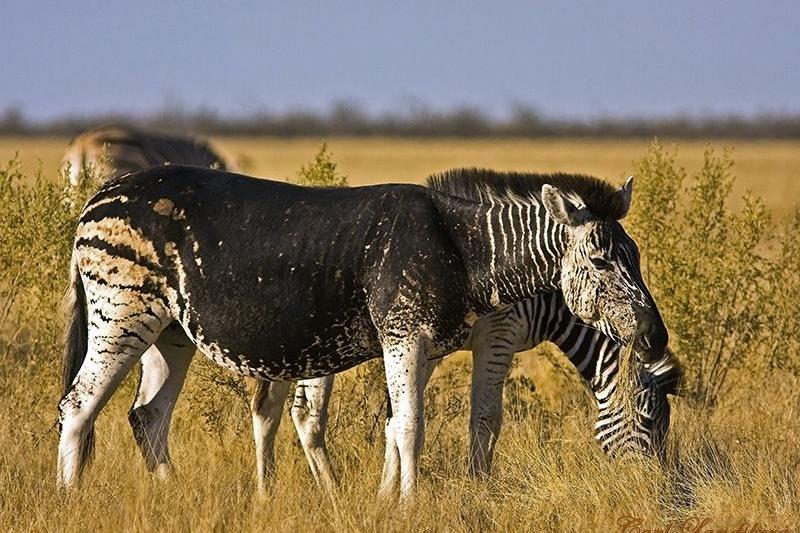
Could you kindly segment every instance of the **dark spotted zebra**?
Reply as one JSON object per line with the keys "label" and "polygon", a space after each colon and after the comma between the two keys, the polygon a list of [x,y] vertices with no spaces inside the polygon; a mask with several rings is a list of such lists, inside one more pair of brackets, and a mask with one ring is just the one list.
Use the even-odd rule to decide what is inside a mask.
{"label": "dark spotted zebra", "polygon": [[63,163],[69,165],[68,173],[70,185],[74,187],[78,185],[82,170],[99,162],[105,157],[109,159],[105,177],[109,178],[161,164],[180,164],[222,169],[231,168],[223,157],[205,140],[192,137],[171,135],[120,125],[105,125],[82,132],[71,140],[62,159]]}
{"label": "dark spotted zebra", "polygon": [[[605,451],[612,456],[635,453],[662,458],[671,416],[667,394],[675,395],[683,372],[676,359],[668,352],[658,361],[643,365],[636,396],[633,417],[623,418],[620,403],[615,398],[621,346],[601,332],[588,326],[568,310],[561,293],[556,291],[531,298],[480,318],[475,324],[467,347],[473,351],[473,372],[470,427],[470,472],[475,475],[488,475],[494,450],[501,426],[503,387],[514,353],[530,349],[545,341],[551,341],[566,354],[593,392],[598,408],[595,437]],[[329,401],[334,377],[299,381],[292,403],[291,415],[315,480],[329,492],[335,488],[335,477],[330,465],[325,440]],[[252,403],[257,456],[259,488],[264,491],[274,464],[274,443],[289,383],[261,382]],[[391,448],[384,471],[390,474],[398,459]],[[429,377],[438,360],[429,365]]]}
{"label": "dark spotted zebra", "polygon": [[[259,379],[284,381],[329,376],[382,353],[393,416],[387,428],[387,449],[397,454],[402,497],[410,495],[416,485],[418,460],[423,437],[422,395],[429,359],[437,359],[464,345],[478,317],[542,292],[562,290],[569,310],[620,342],[631,343],[644,363],[662,358],[667,342],[667,331],[640,274],[636,246],[617,221],[628,212],[632,189],[629,182],[619,190],[596,178],[568,175],[507,174],[475,170],[455,171],[429,179],[428,186],[388,185],[342,189],[307,188],[195,167],[174,165],[155,167],[108,181],[86,205],[78,226],[71,264],[73,304],[65,360],[64,395],[60,403],[59,483],[74,485],[90,452],[92,428],[97,415],[126,374],[153,344],[167,367],[194,349],[175,340],[181,330],[199,350],[222,366]],[[173,394],[174,383],[169,379],[152,385],[153,396]],[[397,470],[383,478],[397,480]]]}

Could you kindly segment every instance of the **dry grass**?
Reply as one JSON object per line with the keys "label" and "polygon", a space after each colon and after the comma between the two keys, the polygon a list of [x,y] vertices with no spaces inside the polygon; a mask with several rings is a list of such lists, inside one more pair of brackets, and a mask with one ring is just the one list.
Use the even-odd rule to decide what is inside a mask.
{"label": "dry grass", "polygon": [[527,530],[608,530],[628,515],[642,520],[648,528],[707,518],[716,527],[737,527],[744,522],[774,528],[799,527],[800,409],[799,382],[781,374],[768,383],[752,383],[747,379],[736,380],[746,386],[712,412],[696,411],[680,400],[674,401],[674,420],[668,466],[662,470],[656,464],[619,464],[607,460],[591,442],[591,412],[585,399],[561,410],[540,409],[521,420],[509,415],[499,446],[495,473],[490,481],[476,483],[465,475],[466,412],[450,421],[431,421],[423,459],[423,482],[417,502],[403,511],[375,499],[383,453],[380,432],[369,439],[370,428],[356,424],[352,408],[335,399],[331,446],[342,487],[336,507],[315,489],[287,417],[282,424],[277,453],[281,461],[274,490],[267,501],[261,501],[254,492],[254,460],[242,406],[232,403],[226,411],[226,428],[219,434],[206,431],[193,414],[191,400],[205,384],[193,376],[178,407],[171,441],[177,472],[175,480],[155,482],[146,475],[125,417],[135,384],[129,379],[99,419],[97,457],[79,489],[67,495],[58,492],[54,484],[56,431],[45,432],[53,421],[57,376],[37,373],[40,382],[7,383],[0,401],[0,522],[5,530],[24,531],[133,530],[330,531],[419,530],[424,531]]}
{"label": "dry grass", "polygon": [[[531,376],[538,386],[534,395],[519,380],[509,389],[505,424],[491,480],[476,482],[466,476],[468,359],[463,353],[449,357],[428,389],[428,422],[421,489],[415,502],[405,509],[376,500],[383,450],[380,385],[362,386],[365,370],[352,369],[339,380],[333,402],[329,440],[335,466],[341,478],[341,490],[335,505],[315,489],[289,420],[285,416],[276,448],[280,463],[274,488],[266,502],[255,495],[254,462],[246,405],[232,392],[208,386],[209,363],[198,357],[177,408],[170,441],[177,477],[164,483],[148,478],[125,416],[134,395],[135,375],[124,383],[98,421],[98,456],[79,489],[64,495],[55,488],[56,408],[59,394],[58,355],[52,352],[0,358],[0,475],[0,529],[12,531],[154,530],[309,531],[463,531],[496,530],[634,531],[672,526],[671,531],[700,531],[752,527],[799,530],[800,519],[800,379],[783,370],[757,376],[741,369],[733,371],[728,388],[713,409],[699,408],[682,399],[673,399],[673,421],[667,465],[609,462],[592,442],[593,413],[589,395],[573,371],[563,371],[566,359],[545,347],[521,356],[513,376]],[[383,181],[419,181],[425,174],[456,165],[579,170],[616,179],[629,171],[647,148],[647,142],[511,141],[403,141],[335,139],[328,142],[338,164],[353,185]],[[734,196],[748,188],[765,197],[768,207],[785,214],[800,197],[800,182],[793,177],[800,169],[800,143],[739,143],[735,152],[737,181]],[[220,146],[240,159],[247,172],[288,178],[317,151],[319,140],[221,139]],[[53,175],[66,139],[0,139],[0,161],[19,151],[26,163],[42,158],[46,175]],[[702,143],[682,143],[678,161],[690,170],[699,167],[704,152]]]}

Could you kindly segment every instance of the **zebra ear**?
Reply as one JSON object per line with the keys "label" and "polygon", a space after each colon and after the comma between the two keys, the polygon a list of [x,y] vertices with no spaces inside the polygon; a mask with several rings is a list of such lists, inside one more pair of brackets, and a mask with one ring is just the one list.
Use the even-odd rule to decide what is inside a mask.
{"label": "zebra ear", "polygon": [[629,176],[626,181],[624,185],[619,189],[617,193],[621,199],[622,205],[622,212],[619,218],[621,219],[625,217],[629,211],[632,199],[633,185],[633,176]]}
{"label": "zebra ear", "polygon": [[569,226],[578,226],[582,224],[586,221],[585,210],[582,210],[557,188],[549,184],[544,184],[542,187],[541,197],[545,208],[551,218],[558,223]]}

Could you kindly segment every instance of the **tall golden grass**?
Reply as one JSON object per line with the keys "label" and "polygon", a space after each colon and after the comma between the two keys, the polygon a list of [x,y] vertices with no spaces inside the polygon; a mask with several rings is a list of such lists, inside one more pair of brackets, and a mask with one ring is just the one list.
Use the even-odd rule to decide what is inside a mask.
{"label": "tall golden grass", "polygon": [[[58,393],[56,371],[46,370],[33,375],[21,372],[17,380],[5,379],[0,408],[0,526],[8,531],[332,531],[443,531],[518,530],[615,531],[626,516],[641,521],[641,529],[708,520],[716,528],[732,528],[747,524],[776,529],[800,527],[798,470],[800,466],[799,380],[781,373],[761,382],[739,375],[736,382],[747,386],[733,391],[711,412],[674,399],[673,421],[666,467],[651,463],[618,463],[608,460],[592,443],[592,415],[587,398],[565,410],[531,409],[523,419],[507,416],[492,478],[478,482],[466,476],[466,413],[430,420],[422,464],[423,480],[417,500],[405,510],[376,499],[383,452],[381,424],[374,432],[349,403],[347,379],[336,389],[329,436],[334,463],[342,485],[335,505],[315,488],[287,416],[283,422],[276,451],[280,460],[274,487],[265,501],[255,495],[254,460],[243,406],[220,403],[226,424],[222,432],[208,431],[194,414],[188,397],[209,384],[193,373],[176,414],[171,443],[177,472],[173,480],[158,483],[147,475],[125,417],[133,394],[133,378],[118,392],[99,420],[97,456],[77,491],[58,493],[54,477],[57,433],[51,426]],[[465,391],[468,381],[463,374],[459,382]]]}
{"label": "tall golden grass", "polygon": [[[706,389],[689,386],[684,397],[672,399],[673,415],[666,463],[608,460],[592,441],[594,412],[590,395],[562,355],[549,345],[519,356],[507,389],[505,423],[491,479],[478,481],[466,476],[469,360],[465,354],[451,356],[436,373],[426,393],[427,428],[420,489],[416,501],[404,508],[376,498],[383,454],[383,386],[375,362],[344,373],[338,380],[331,408],[330,449],[342,486],[334,502],[315,488],[288,418],[284,417],[276,452],[279,464],[274,486],[264,501],[257,496],[245,390],[206,360],[198,356],[176,411],[170,442],[177,475],[162,483],[148,477],[126,420],[133,396],[136,376],[127,379],[99,418],[97,456],[77,491],[59,492],[55,487],[56,409],[59,393],[59,322],[54,311],[64,284],[74,208],[62,199],[61,186],[34,180],[18,166],[0,171],[0,213],[5,217],[0,232],[0,304],[10,309],[0,329],[0,529],[12,531],[156,530],[307,531],[472,531],[493,530],[636,531],[672,527],[671,531],[800,529],[800,383],[796,337],[776,346],[780,356],[766,358],[763,346],[744,344],[748,351],[737,350],[724,381],[713,402],[706,401]],[[685,339],[700,333],[684,313],[719,324],[696,309],[674,304],[692,300],[679,293],[666,304],[672,285],[653,280],[655,289],[690,379],[699,380],[697,363],[716,347],[697,336],[698,351]],[[639,154],[638,171],[666,179],[680,171],[669,151],[657,146]],[[770,265],[776,264],[781,243],[769,239],[790,227],[769,219],[762,240],[755,249]],[[733,304],[738,316],[763,318],[749,299]],[[682,259],[681,268],[689,268],[691,256],[678,246],[675,250],[660,248],[661,256]],[[672,216],[682,216],[692,197],[691,176]],[[645,210],[632,214],[636,229],[657,222]],[[791,302],[764,301],[761,306],[791,314]],[[700,169],[726,169],[724,161],[713,155]],[[338,162],[353,184],[355,175],[333,143]],[[800,268],[784,272],[788,285],[796,281]],[[751,226],[727,220],[732,233]],[[654,195],[638,184],[641,194],[634,202]],[[655,278],[663,265],[647,262]],[[778,330],[760,325],[760,336]],[[699,297],[716,298],[717,287]],[[724,237],[717,235],[713,243],[724,245]]]}

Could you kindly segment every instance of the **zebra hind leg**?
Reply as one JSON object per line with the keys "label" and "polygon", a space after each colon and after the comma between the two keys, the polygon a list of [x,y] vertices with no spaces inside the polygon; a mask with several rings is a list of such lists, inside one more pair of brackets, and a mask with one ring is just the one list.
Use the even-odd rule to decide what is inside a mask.
{"label": "zebra hind leg", "polygon": [[136,441],[145,460],[148,471],[163,479],[169,476],[171,469],[168,441],[171,418],[178,396],[183,386],[195,349],[194,345],[177,322],[173,322],[161,334],[154,345],[149,348],[142,357],[141,378],[134,403],[129,413],[129,421]]}
{"label": "zebra hind leg", "polygon": [[70,487],[76,483],[87,461],[92,440],[94,422],[106,403],[136,362],[157,338],[160,332],[127,317],[104,316],[99,310],[90,308],[88,314],[87,350],[79,370],[71,381],[71,385],[59,403],[59,420],[61,431],[58,453],[58,481],[61,486]]}

